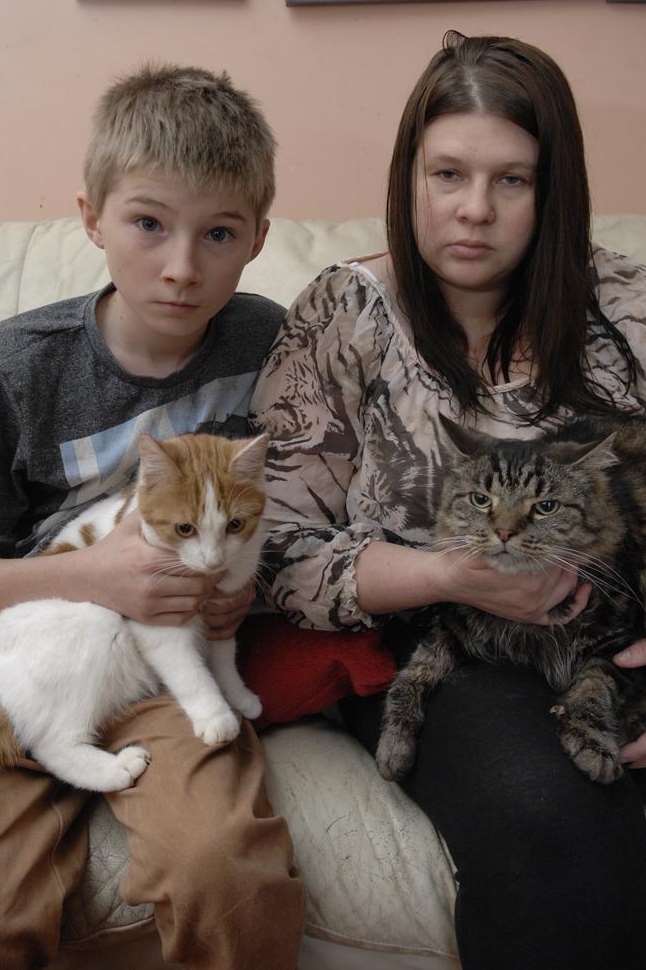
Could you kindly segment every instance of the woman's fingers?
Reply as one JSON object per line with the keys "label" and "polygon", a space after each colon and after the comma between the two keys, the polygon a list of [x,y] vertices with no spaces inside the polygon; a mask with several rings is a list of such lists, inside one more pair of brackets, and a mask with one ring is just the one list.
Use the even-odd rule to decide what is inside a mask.
{"label": "woman's fingers", "polygon": [[626,745],[621,749],[620,760],[633,768],[646,768],[646,733],[640,736],[637,740]]}
{"label": "woman's fingers", "polygon": [[[584,610],[589,600],[592,588],[591,583],[587,582],[577,586],[577,580],[575,575],[573,585],[570,581],[565,588],[565,595],[561,595],[562,590],[558,590],[554,602],[540,622],[541,625],[548,625],[556,623],[562,624],[570,622]],[[573,593],[573,598],[566,608],[560,609],[560,604]]]}
{"label": "woman's fingers", "polygon": [[639,640],[615,655],[613,659],[616,664],[621,667],[630,668],[646,666],[646,640]]}

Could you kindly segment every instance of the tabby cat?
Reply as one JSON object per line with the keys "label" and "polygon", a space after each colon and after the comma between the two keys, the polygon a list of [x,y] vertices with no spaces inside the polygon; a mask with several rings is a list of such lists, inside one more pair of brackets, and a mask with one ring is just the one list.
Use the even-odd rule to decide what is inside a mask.
{"label": "tabby cat", "polygon": [[[242,682],[235,665],[235,640],[219,641],[209,649],[199,617],[181,628],[143,625],[96,604],[48,599],[18,604],[0,612],[0,704],[9,719],[0,733],[0,764],[9,764],[21,750],[27,750],[55,776],[77,787],[97,791],[112,791],[130,787],[150,762],[147,750],[132,744],[114,755],[95,746],[101,727],[136,700],[158,691],[161,682],[173,693],[191,721],[196,735],[209,744],[234,740],[239,732],[239,720],[233,709],[252,719],[261,713],[261,702]],[[265,501],[263,475],[268,436],[238,441],[198,433],[158,442],[146,434],[139,439],[140,466],[137,481],[130,489],[98,501],[65,526],[45,554],[53,554],[88,544],[108,534],[126,513],[139,508],[143,537],[151,544],[167,552],[166,572],[181,568],[218,576],[218,588],[226,593],[241,589],[256,573],[264,536],[260,523]]]}
{"label": "tabby cat", "polygon": [[387,696],[376,760],[383,778],[399,779],[409,771],[415,759],[416,737],[423,722],[425,697],[467,656],[490,662],[501,660],[536,667],[560,696],[551,711],[557,716],[561,743],[577,767],[593,780],[607,784],[621,776],[620,747],[646,730],[646,669],[622,670],[612,663],[612,655],[645,634],[644,585],[646,554],[646,419],[621,417],[595,420],[580,419],[552,434],[530,442],[499,440],[465,430],[441,417],[440,441],[448,456],[434,535],[438,548],[463,550],[465,555],[480,555],[503,574],[539,570],[549,564],[572,567],[593,586],[587,607],[567,625],[558,622],[567,612],[571,597],[552,611],[554,624],[546,627],[509,621],[465,605],[445,603],[432,608],[430,623],[416,640],[416,647],[407,665],[400,670]]}

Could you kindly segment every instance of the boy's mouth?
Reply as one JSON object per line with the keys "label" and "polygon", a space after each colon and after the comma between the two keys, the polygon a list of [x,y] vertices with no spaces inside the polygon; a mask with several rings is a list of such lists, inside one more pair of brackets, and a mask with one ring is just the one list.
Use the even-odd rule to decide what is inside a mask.
{"label": "boy's mouth", "polygon": [[173,301],[156,301],[163,306],[184,310],[198,309],[199,305],[190,303]]}

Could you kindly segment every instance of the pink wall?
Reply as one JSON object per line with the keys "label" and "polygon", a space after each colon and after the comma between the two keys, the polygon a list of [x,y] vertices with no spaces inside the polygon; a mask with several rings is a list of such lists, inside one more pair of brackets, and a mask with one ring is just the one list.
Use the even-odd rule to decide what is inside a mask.
{"label": "pink wall", "polygon": [[0,122],[3,135],[0,156],[0,218],[27,219],[72,214],[92,104],[110,79],[147,59],[170,60],[228,69],[235,81],[259,97],[280,140],[279,190],[274,213],[281,216],[338,218],[380,214],[392,138],[407,93],[446,29],[453,26],[467,33],[504,33],[543,46],[564,68],[573,86],[583,120],[596,211],[646,213],[646,57],[646,4],[608,4],[603,0],[505,0],[288,8],[279,0],[0,0]]}

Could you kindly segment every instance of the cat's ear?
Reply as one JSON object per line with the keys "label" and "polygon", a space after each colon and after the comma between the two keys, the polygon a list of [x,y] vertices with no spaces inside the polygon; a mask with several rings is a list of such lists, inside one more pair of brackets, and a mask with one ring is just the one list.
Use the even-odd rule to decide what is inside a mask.
{"label": "cat's ear", "polygon": [[264,433],[254,438],[241,442],[242,446],[233,458],[231,464],[232,471],[239,476],[256,481],[262,479],[263,475],[267,450],[270,439],[268,435]]}
{"label": "cat's ear", "polygon": [[160,443],[147,433],[142,433],[138,440],[138,448],[140,459],[140,477],[147,486],[151,486],[161,481],[168,482],[179,477],[180,473],[176,464]]}
{"label": "cat's ear", "polygon": [[600,442],[577,443],[571,442],[558,443],[550,448],[550,453],[560,464],[573,466],[580,465],[600,470],[610,467],[618,463],[619,459],[613,448],[616,432],[613,432]]}
{"label": "cat's ear", "polygon": [[487,446],[495,444],[495,440],[489,436],[480,432],[471,431],[452,421],[439,412],[437,416],[440,429],[440,436],[441,440],[453,454],[465,458],[470,458],[487,450]]}

